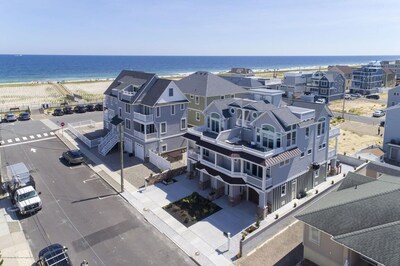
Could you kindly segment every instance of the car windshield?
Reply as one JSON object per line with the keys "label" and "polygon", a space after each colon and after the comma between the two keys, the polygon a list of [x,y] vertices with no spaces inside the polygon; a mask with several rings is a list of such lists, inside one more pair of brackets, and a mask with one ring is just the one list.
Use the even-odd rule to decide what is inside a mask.
{"label": "car windshield", "polygon": [[7,117],[13,117],[15,115],[13,114],[7,114]]}
{"label": "car windshield", "polygon": [[19,201],[23,201],[37,196],[37,195],[36,191],[29,191],[29,192],[19,195],[18,198]]}
{"label": "car windshield", "polygon": [[77,158],[81,157],[81,152],[77,150],[73,151],[70,151],[70,155],[71,154],[73,158]]}

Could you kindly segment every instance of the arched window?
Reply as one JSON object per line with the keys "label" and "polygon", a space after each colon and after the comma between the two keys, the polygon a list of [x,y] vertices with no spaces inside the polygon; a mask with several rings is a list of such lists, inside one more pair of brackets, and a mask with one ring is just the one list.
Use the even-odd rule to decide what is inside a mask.
{"label": "arched window", "polygon": [[317,135],[319,136],[325,134],[326,119],[325,117],[321,117],[318,121],[317,130]]}
{"label": "arched window", "polygon": [[274,127],[272,125],[266,124],[267,125],[262,125],[261,129],[256,131],[260,136],[257,135],[256,138],[258,143],[266,148],[271,149],[279,148],[281,145],[281,135],[275,132],[276,131]]}
{"label": "arched window", "polygon": [[219,133],[221,129],[221,124],[220,115],[217,113],[211,113],[210,118],[210,123],[209,127],[212,132]]}

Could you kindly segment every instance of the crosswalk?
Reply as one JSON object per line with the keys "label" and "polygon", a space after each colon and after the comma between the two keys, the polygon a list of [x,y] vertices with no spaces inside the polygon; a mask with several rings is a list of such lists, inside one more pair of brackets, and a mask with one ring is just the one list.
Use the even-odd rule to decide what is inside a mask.
{"label": "crosswalk", "polygon": [[9,139],[3,140],[0,141],[1,145],[4,145],[16,143],[23,143],[24,141],[28,141],[37,140],[41,139],[55,136],[55,134],[52,130],[51,132],[47,132],[33,135],[25,136],[21,136]]}

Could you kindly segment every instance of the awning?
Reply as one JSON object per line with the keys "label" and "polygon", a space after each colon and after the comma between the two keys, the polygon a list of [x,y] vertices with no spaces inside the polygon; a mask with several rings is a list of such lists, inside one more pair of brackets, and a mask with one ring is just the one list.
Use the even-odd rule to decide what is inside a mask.
{"label": "awning", "polygon": [[116,126],[123,122],[123,120],[116,115],[111,119],[110,123]]}
{"label": "awning", "polygon": [[301,153],[301,151],[297,148],[296,148],[289,151],[286,151],[276,156],[265,160],[265,165],[268,167],[272,166],[284,161],[295,157],[300,155]]}

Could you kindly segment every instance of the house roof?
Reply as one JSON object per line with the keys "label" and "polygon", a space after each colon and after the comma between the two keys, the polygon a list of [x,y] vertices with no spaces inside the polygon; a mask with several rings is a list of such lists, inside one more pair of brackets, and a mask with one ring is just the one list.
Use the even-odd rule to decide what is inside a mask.
{"label": "house roof", "polygon": [[198,71],[194,73],[176,82],[176,83],[183,93],[188,94],[198,95],[208,97],[212,97],[224,95],[242,93],[247,91],[241,87],[234,84],[220,77],[209,72],[203,71]]}
{"label": "house roof", "polygon": [[[350,178],[350,181],[345,180],[342,188],[323,197],[313,204],[298,214],[296,218],[332,236],[335,241],[339,242],[361,254],[386,265],[397,265],[398,259],[400,252],[400,238],[398,225],[400,221],[400,206],[399,202],[400,194],[400,177],[385,175],[375,180],[371,180],[368,178],[362,178],[356,174],[351,174],[345,179]],[[367,247],[368,243],[377,248],[373,249]],[[392,232],[393,236],[389,237],[390,231]],[[389,244],[387,243],[391,243],[390,248],[386,248]],[[350,186],[355,183],[358,186]],[[387,242],[389,238],[393,242]],[[395,264],[391,263],[396,260]]]}
{"label": "house roof", "polygon": [[233,68],[227,73],[242,74],[254,74],[254,73],[251,69],[247,68]]}
{"label": "house roof", "polygon": [[156,77],[156,74],[151,73],[147,73],[139,71],[129,70],[122,70],[120,74],[117,77],[106,90],[104,94],[109,95],[111,94],[112,89],[117,89],[119,90],[129,86],[130,85],[141,88],[146,84],[154,77]]}
{"label": "house roof", "polygon": [[[346,74],[352,74],[353,70],[351,67],[344,65],[336,65],[332,67],[335,67],[343,73]],[[330,68],[328,69],[331,71],[334,71],[330,69],[332,68]]]}
{"label": "house roof", "polygon": [[200,163],[197,163],[196,166],[197,169],[202,170],[204,169],[207,173],[213,176],[219,176],[226,182],[230,184],[246,184],[246,182],[241,178],[234,178],[227,175],[214,169]]}
{"label": "house roof", "polygon": [[298,117],[293,114],[288,107],[282,107],[280,108],[279,108],[271,110],[271,111],[281,124],[285,127],[300,123],[301,121]]}
{"label": "house roof", "polygon": [[171,80],[163,79],[157,79],[155,83],[147,90],[140,102],[145,105],[152,106],[154,106],[159,98],[160,98],[160,96],[165,90],[172,81]]}
{"label": "house roof", "polygon": [[380,157],[384,155],[384,151],[380,148],[367,148],[362,150],[356,153],[361,154],[372,154],[378,157]]}
{"label": "house roof", "polygon": [[221,76],[222,78],[231,82],[239,86],[246,88],[256,88],[265,87],[262,83],[255,79],[246,77],[234,76]]}
{"label": "house roof", "polygon": [[371,161],[367,164],[366,168],[383,174],[395,176],[400,176],[400,167],[384,163],[372,161]]}
{"label": "house roof", "polygon": [[392,69],[388,68],[385,68],[384,66],[383,70],[385,73],[386,74],[395,74],[395,73]]}
{"label": "house roof", "polygon": [[374,178],[366,176],[352,172],[348,172],[347,176],[346,177],[341,183],[338,189],[339,190],[341,190],[349,188],[353,188],[356,186],[357,186],[370,182],[377,180]]}
{"label": "house roof", "polygon": [[325,110],[327,110],[326,111],[330,117],[333,117],[333,114],[326,104],[322,104],[310,102],[300,101],[293,101],[292,104],[293,106],[311,109],[315,110],[315,115],[316,119],[320,117],[322,111]]}

